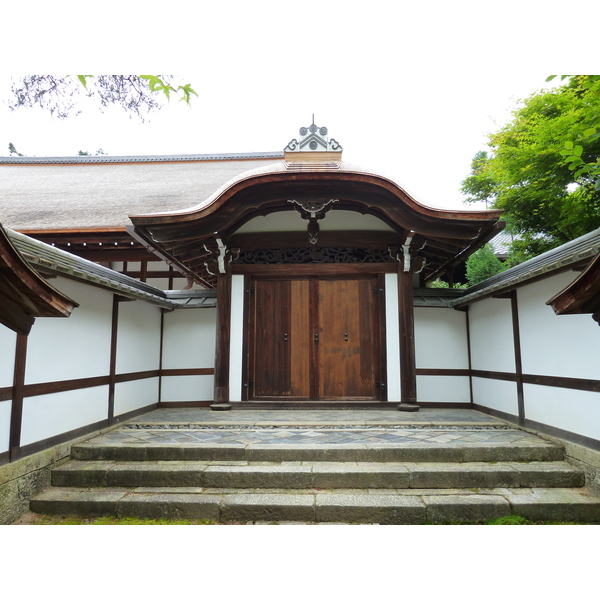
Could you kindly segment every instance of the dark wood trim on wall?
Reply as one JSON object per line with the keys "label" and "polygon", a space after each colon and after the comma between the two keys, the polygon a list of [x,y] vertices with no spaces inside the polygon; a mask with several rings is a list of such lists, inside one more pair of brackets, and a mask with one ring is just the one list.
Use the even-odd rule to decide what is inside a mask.
{"label": "dark wood trim on wall", "polygon": [[160,374],[163,376],[187,376],[210,375],[214,375],[214,368],[180,368],[178,369],[162,369]]}
{"label": "dark wood trim on wall", "polygon": [[10,429],[9,432],[9,455],[10,461],[14,461],[22,455],[20,445],[22,421],[24,392],[25,392],[25,376],[28,336],[23,334],[17,334],[16,342],[12,400]]}
{"label": "dark wood trim on wall", "polygon": [[340,263],[338,264],[298,264],[250,265],[236,264],[232,265],[232,270],[233,274],[249,274],[258,276],[262,275],[271,276],[301,276],[303,277],[312,275],[331,276],[370,275],[381,273],[397,273],[396,263],[360,263],[356,264],[348,263]]}
{"label": "dark wood trim on wall", "polygon": [[527,419],[525,419],[524,427],[549,435],[560,438],[573,443],[592,449],[596,451],[600,451],[600,440],[599,440],[578,434],[548,425]]}
{"label": "dark wood trim on wall", "polygon": [[425,368],[416,368],[416,376],[464,376],[469,377],[472,372],[468,369],[447,369]]}
{"label": "dark wood trim on wall", "polygon": [[[83,378],[24,385],[22,390],[23,398],[52,394],[108,385],[111,383],[111,376],[98,376],[96,377]],[[210,375],[214,374],[214,369],[210,368],[191,368],[187,369],[178,369],[152,370],[137,372],[118,374],[113,375],[115,384],[163,376],[181,376]],[[12,400],[14,387],[0,389],[2,400]]]}
{"label": "dark wood trim on wall", "polygon": [[516,373],[501,372],[471,369],[471,376],[474,377],[507,381],[516,382]]}
{"label": "dark wood trim on wall", "polygon": [[521,352],[520,331],[519,324],[517,290],[512,290],[510,293],[514,348],[515,362],[515,371],[517,387],[518,422],[520,426],[523,426],[525,419],[525,409]]}
{"label": "dark wood trim on wall", "polygon": [[26,385],[24,389],[24,397],[29,397],[52,394],[107,385],[111,382],[109,376],[94,377],[57,381]]}
{"label": "dark wood trim on wall", "polygon": [[523,374],[523,382],[527,384],[541,385],[545,386],[565,388],[576,390],[594,392],[600,392],[600,380],[585,379],[565,377]]}
{"label": "dark wood trim on wall", "polygon": [[[583,391],[600,392],[600,380],[554,376],[523,374],[522,379],[524,384],[542,385],[552,387],[557,387]],[[476,377],[499,380],[517,382],[517,375],[513,373],[473,370],[471,372],[472,377]]]}

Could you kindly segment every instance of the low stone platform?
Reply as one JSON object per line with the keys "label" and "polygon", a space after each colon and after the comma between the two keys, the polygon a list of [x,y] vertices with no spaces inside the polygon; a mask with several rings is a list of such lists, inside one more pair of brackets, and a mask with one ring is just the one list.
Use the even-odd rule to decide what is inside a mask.
{"label": "low stone platform", "polygon": [[564,461],[564,448],[489,416],[470,410],[422,409],[418,414],[384,410],[288,411],[271,410],[216,412],[205,409],[161,409],[134,419],[112,431],[72,447],[72,460],[52,472],[53,487],[32,500],[31,510],[41,513],[208,519],[219,522],[236,521],[362,522],[387,524],[470,523],[516,514],[532,519],[600,522],[600,499],[583,488],[583,473]]}

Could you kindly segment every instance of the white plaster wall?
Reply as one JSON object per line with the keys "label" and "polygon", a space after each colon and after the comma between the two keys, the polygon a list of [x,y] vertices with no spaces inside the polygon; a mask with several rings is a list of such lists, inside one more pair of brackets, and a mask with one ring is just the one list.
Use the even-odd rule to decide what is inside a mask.
{"label": "white plaster wall", "polygon": [[416,368],[469,369],[466,323],[466,313],[446,308],[417,308],[415,310],[415,334]]}
{"label": "white plaster wall", "polygon": [[483,406],[513,415],[518,415],[517,387],[516,382],[488,379],[473,377],[472,382],[474,403]]}
{"label": "white plaster wall", "polygon": [[[158,369],[160,365],[160,308],[148,303],[137,301],[133,302],[122,302],[119,306],[119,312],[117,342],[116,369],[116,374],[137,372]],[[155,403],[158,398],[154,398]]]}
{"label": "white plaster wall", "polygon": [[386,345],[387,369],[387,399],[391,402],[401,402],[400,371],[399,334],[399,322],[398,293],[397,274],[389,273],[385,275]]}
{"label": "white plaster wall", "polygon": [[595,439],[600,439],[600,395],[596,392],[591,392],[528,384],[524,384],[525,408],[525,417],[534,421]]}
{"label": "white plaster wall", "polygon": [[162,402],[214,401],[214,375],[195,375],[193,376],[166,376],[162,377],[161,398]]}
{"label": "white plaster wall", "polygon": [[241,401],[242,397],[243,344],[243,325],[245,293],[244,279],[244,275],[232,275],[231,307],[230,354],[230,401],[233,402]]}
{"label": "white plaster wall", "polygon": [[15,358],[16,342],[17,334],[13,331],[2,325],[0,325],[0,387],[12,387],[13,383]]}
{"label": "white plaster wall", "polygon": [[215,351],[216,319],[217,313],[216,308],[205,308],[201,309],[180,309],[164,314],[163,352],[163,369],[188,368],[214,368]]}
{"label": "white plaster wall", "polygon": [[51,279],[52,285],[81,305],[72,312],[70,318],[37,318],[28,339],[25,383],[29,384],[109,375],[112,310],[112,294],[98,288],[63,278]]}
{"label": "white plaster wall", "polygon": [[417,399],[419,404],[423,403],[434,402],[470,403],[470,393],[469,378],[465,376],[417,376]]}
{"label": "white plaster wall", "polygon": [[8,450],[9,449],[10,433],[10,419],[11,415],[12,401],[4,401],[0,403],[0,454]]}
{"label": "white plaster wall", "polygon": [[101,421],[108,417],[108,386],[99,386],[93,388],[25,398],[23,402],[23,413],[21,439],[21,445],[24,446],[47,438]]}
{"label": "white plaster wall", "polygon": [[120,415],[158,402],[158,376],[153,378],[117,383],[115,387],[114,414]]}
{"label": "white plaster wall", "polygon": [[[380,231],[395,231],[380,219],[372,215],[362,215],[358,212],[342,210],[336,210],[335,206],[319,224],[321,231],[343,231],[347,230]],[[236,233],[278,232],[287,231],[306,231],[307,221],[303,219],[296,210],[272,213],[252,219],[239,228]]]}
{"label": "white plaster wall", "polygon": [[512,323],[511,303],[510,299],[487,299],[473,304],[469,308],[469,319],[471,346],[471,360],[473,369],[515,373],[514,343]]}
{"label": "white plaster wall", "polygon": [[600,380],[600,328],[589,314],[557,316],[551,307],[545,304],[548,300],[574,280],[579,273],[566,272],[519,289],[517,291],[522,362],[523,372],[527,374],[586,378]]}

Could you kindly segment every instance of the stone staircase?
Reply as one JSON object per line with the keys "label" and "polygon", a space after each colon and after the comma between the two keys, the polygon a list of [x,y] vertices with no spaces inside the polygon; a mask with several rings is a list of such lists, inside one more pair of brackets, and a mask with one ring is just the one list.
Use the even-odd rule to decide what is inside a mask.
{"label": "stone staircase", "polygon": [[584,474],[564,460],[564,448],[532,436],[530,440],[508,444],[468,443],[312,444],[244,443],[194,443],[150,440],[132,443],[96,438],[72,447],[71,460],[52,470],[52,487],[31,500],[30,510],[41,514],[211,520],[215,522],[325,522],[399,524],[454,523],[476,523],[516,514],[535,521],[600,522],[600,499],[584,489]]}

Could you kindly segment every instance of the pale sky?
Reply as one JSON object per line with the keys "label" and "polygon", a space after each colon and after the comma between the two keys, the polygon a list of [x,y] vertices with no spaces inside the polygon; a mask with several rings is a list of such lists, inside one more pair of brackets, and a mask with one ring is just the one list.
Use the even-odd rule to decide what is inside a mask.
{"label": "pale sky", "polygon": [[[23,44],[9,73],[175,73],[190,83],[199,94],[191,108],[173,101],[144,125],[114,109],[102,115],[92,107],[62,123],[37,110],[22,109],[12,113],[0,102],[0,155],[8,155],[9,141],[23,154],[39,156],[76,155],[79,149],[93,153],[100,148],[111,155],[178,154],[269,151],[280,150],[315,118],[344,147],[344,159],[387,175],[424,205],[464,209],[459,189],[475,153],[486,148],[487,134],[506,122],[519,100],[547,86],[546,76],[584,64],[565,61],[564,11],[556,13],[565,3],[508,0],[499,7],[482,1],[425,2],[369,2],[307,1],[296,5],[260,0],[256,2],[181,3],[171,12],[153,13],[148,4],[105,2],[106,11],[76,25],[62,21],[50,36],[44,18],[55,19],[56,12],[43,3],[35,36],[28,33],[28,41],[39,38],[37,53]],[[0,100],[7,97],[7,76],[0,79]],[[18,27],[4,45],[19,44]],[[12,22],[27,18],[26,9],[10,9],[19,13]],[[574,56],[587,56],[580,39]],[[75,17],[82,3],[67,3]]]}

